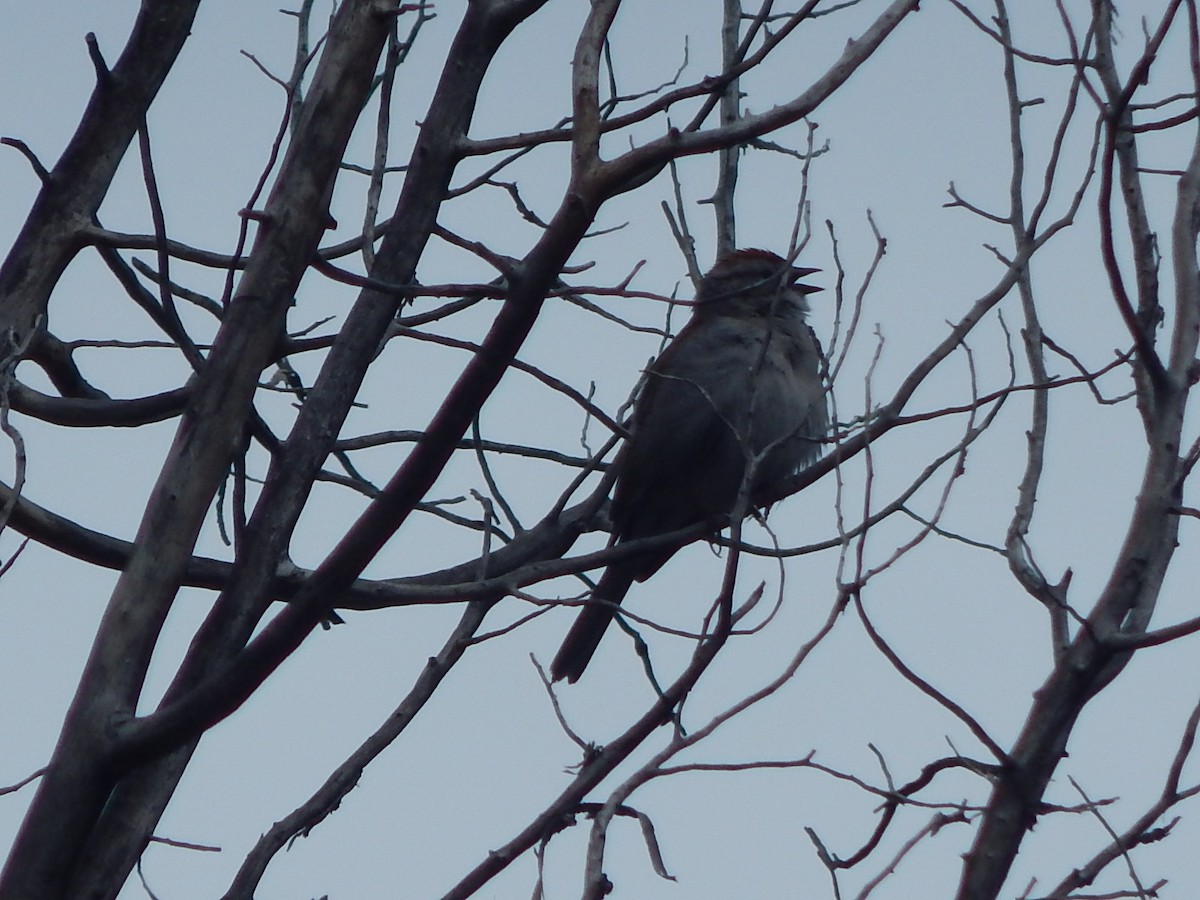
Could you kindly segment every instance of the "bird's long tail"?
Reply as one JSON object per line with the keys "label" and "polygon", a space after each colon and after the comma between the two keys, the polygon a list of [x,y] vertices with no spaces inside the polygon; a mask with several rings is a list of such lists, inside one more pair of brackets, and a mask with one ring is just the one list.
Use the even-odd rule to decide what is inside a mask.
{"label": "bird's long tail", "polygon": [[582,609],[564,640],[551,665],[551,674],[554,681],[565,679],[572,683],[578,680],[594,655],[604,634],[615,615],[618,605],[622,602],[634,579],[635,567],[618,563],[608,567],[603,574],[588,603]]}

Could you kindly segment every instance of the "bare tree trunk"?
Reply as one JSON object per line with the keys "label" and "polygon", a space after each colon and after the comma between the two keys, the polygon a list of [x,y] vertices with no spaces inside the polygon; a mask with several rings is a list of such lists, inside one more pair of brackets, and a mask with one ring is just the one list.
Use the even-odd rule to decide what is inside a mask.
{"label": "bare tree trunk", "polygon": [[[50,898],[82,895],[115,896],[156,818],[134,816],[133,833],[122,839],[126,868],[104,873],[104,885],[76,884],[79,872],[63,860],[80,862],[119,781],[129,773],[127,732],[158,635],[190,560],[199,528],[241,436],[259,375],[283,332],[283,317],[325,227],[329,192],[347,140],[368,91],[387,31],[388,2],[362,0],[343,5],[333,28],[293,143],[261,218],[263,225],[235,299],[227,310],[214,347],[197,378],[175,439],[139,529],[135,549],[113,594],[56,749],[0,881],[0,895],[9,898]],[[102,851],[91,858],[107,863],[111,857]]]}

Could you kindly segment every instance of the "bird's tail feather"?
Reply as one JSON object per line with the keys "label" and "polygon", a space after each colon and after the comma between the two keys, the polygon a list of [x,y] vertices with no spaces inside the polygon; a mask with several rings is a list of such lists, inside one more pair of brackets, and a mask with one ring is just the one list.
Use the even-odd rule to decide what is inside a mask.
{"label": "bird's tail feather", "polygon": [[604,634],[635,577],[635,570],[629,565],[614,564],[606,569],[588,603],[582,609],[564,640],[551,665],[551,674],[554,681],[565,679],[572,683],[578,680],[594,655]]}

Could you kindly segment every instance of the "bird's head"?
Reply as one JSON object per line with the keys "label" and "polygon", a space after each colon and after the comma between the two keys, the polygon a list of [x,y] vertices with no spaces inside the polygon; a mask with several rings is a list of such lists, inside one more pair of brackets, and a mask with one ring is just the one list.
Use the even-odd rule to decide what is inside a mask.
{"label": "bird's head", "polygon": [[760,315],[766,314],[779,307],[779,301],[783,301],[803,313],[808,311],[806,295],[822,289],[817,286],[800,282],[802,278],[817,273],[819,269],[793,266],[774,252],[754,248],[734,251],[723,255],[702,279],[696,294],[697,311],[708,309],[713,311],[734,309]]}

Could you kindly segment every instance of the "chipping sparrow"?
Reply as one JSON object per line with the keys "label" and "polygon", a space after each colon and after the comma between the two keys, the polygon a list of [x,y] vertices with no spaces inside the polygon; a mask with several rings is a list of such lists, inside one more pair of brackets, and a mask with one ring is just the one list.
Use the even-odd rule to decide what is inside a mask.
{"label": "chipping sparrow", "polygon": [[[818,270],[792,267],[774,253],[751,248],[724,255],[700,281],[691,319],[648,370],[647,380],[633,410],[630,440],[617,458],[618,476],[611,508],[614,543],[664,534],[710,520],[718,529],[733,510],[743,486],[749,460],[754,460],[748,498],[758,506],[771,487],[816,460],[829,425],[820,368],[820,346],[804,318],[808,308],[804,295],[820,289],[797,280]],[[648,579],[683,545],[670,545],[614,562],[607,568],[551,664],[552,678],[576,681],[583,672],[632,582]]]}

